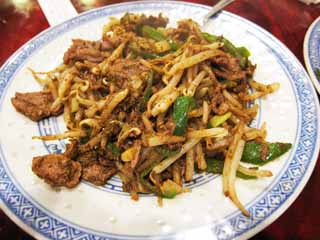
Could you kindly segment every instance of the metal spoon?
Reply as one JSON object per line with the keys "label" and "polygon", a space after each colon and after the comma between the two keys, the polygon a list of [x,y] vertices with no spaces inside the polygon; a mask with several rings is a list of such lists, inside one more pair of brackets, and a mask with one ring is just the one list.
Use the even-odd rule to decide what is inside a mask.
{"label": "metal spoon", "polygon": [[212,8],[204,17],[203,22],[203,26],[205,26],[208,22],[211,17],[222,10],[225,7],[235,1],[236,0],[220,0],[219,2],[215,4]]}

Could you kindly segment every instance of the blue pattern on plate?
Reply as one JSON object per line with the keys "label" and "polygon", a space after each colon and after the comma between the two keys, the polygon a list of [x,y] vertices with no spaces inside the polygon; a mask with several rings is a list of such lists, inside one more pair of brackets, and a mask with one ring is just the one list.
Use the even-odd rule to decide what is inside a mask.
{"label": "blue pattern on plate", "polygon": [[[310,33],[308,40],[308,57],[307,55],[311,67],[314,74],[318,68],[319,70],[320,68],[320,17],[313,26]],[[318,78],[317,77],[318,83],[318,88],[320,88],[320,79]]]}
{"label": "blue pattern on plate", "polygon": [[[319,129],[318,128],[318,101],[311,84],[302,66],[290,52],[278,41],[269,34],[251,23],[228,13],[223,13],[218,17],[223,17],[228,20],[245,22],[260,40],[267,39],[266,45],[273,50],[282,66],[290,77],[298,98],[297,102],[300,119],[299,120],[298,144],[293,151],[293,157],[281,176],[271,185],[270,189],[262,194],[246,206],[252,216],[249,220],[237,211],[229,216],[221,223],[214,223],[211,228],[217,239],[232,239],[247,233],[277,212],[285,202],[292,201],[296,193],[300,191],[311,172],[310,168],[314,161]],[[0,197],[4,205],[22,222],[47,238],[58,239],[131,239],[152,238],[152,236],[132,236],[111,234],[81,227],[60,218],[37,204],[21,187],[12,176],[8,168],[0,144]],[[133,3],[111,6],[86,13],[74,19],[68,21],[41,34],[21,48],[2,68],[0,74],[0,94],[1,98],[0,109],[6,89],[14,75],[23,64],[25,60],[31,56],[33,52],[43,46],[49,41],[74,27],[100,17],[125,11],[143,10],[147,4],[151,8],[157,9],[158,5],[173,8],[175,4],[208,9],[203,6],[185,3],[148,2],[148,3]],[[161,237],[166,239],[173,238],[174,234]],[[232,231],[227,230],[226,226],[232,227]]]}

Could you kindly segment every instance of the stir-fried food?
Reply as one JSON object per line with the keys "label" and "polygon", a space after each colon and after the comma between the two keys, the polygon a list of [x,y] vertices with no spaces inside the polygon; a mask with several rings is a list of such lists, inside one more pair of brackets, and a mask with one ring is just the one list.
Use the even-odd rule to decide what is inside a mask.
{"label": "stir-fried food", "polygon": [[[45,87],[42,92],[26,93],[17,93],[12,102],[16,110],[35,121],[62,113],[68,130],[62,134],[33,137],[43,140],[70,139],[65,153],[34,157],[32,167],[33,172],[52,186],[75,187],[83,179],[97,185],[104,185],[110,177],[116,174],[122,179],[123,190],[130,193],[133,199],[137,200],[140,193],[153,193],[162,198],[170,198],[189,190],[184,187],[184,183],[192,180],[196,173],[206,172],[223,175],[223,193],[230,198],[246,216],[250,215],[238,198],[235,186],[236,178],[253,179],[272,176],[271,172],[258,168],[290,150],[291,144],[283,143],[268,143],[266,139],[267,133],[265,123],[258,129],[249,126],[257,114],[259,106],[253,101],[275,91],[280,87],[278,83],[266,85],[255,81],[253,77],[256,66],[249,60],[250,52],[244,47],[236,47],[224,37],[201,32],[197,23],[189,19],[178,22],[176,28],[166,27],[168,20],[160,14],[158,17],[132,14],[127,13],[120,19],[112,18],[108,24],[104,26],[102,40],[94,41],[75,39],[64,55],[63,64],[48,72],[36,72],[31,70],[34,78]],[[256,165],[248,168],[247,163]]]}

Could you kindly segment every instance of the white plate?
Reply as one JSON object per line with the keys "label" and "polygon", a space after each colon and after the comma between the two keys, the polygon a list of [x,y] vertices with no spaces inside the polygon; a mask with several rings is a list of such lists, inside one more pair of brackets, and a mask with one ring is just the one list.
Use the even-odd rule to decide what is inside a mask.
{"label": "white plate", "polygon": [[119,179],[115,177],[104,187],[96,187],[82,181],[76,189],[55,191],[31,172],[32,157],[50,152],[60,152],[64,150],[64,141],[54,141],[47,143],[31,140],[31,136],[63,131],[64,125],[61,118],[51,118],[36,124],[15,111],[11,104],[10,99],[16,91],[26,92],[40,89],[28,71],[27,67],[43,71],[51,69],[60,64],[64,52],[70,44],[72,38],[100,39],[103,24],[108,21],[108,16],[119,16],[128,11],[149,14],[163,13],[170,18],[171,24],[182,18],[191,17],[199,23],[209,8],[205,6],[180,2],[160,1],[148,1],[114,5],[88,12],[44,32],[22,47],[5,63],[0,72],[0,120],[1,124],[0,149],[0,189],[1,207],[17,224],[33,236],[42,239],[220,239],[244,239],[254,235],[272,222],[286,210],[302,190],[314,168],[319,150],[319,107],[318,100],[311,82],[300,63],[288,49],[271,35],[254,24],[230,13],[223,12],[213,19],[205,30],[224,35],[240,46],[245,45],[251,50],[253,62],[257,64],[255,79],[265,83],[280,82],[282,88],[277,92],[260,101],[260,112],[255,124],[259,125],[266,120],[268,127],[268,140],[294,143],[292,150],[278,160],[264,167],[275,173],[272,178],[249,181],[238,179],[236,183],[240,199],[251,213],[251,218],[244,217],[239,211],[222,193],[221,176],[205,175],[197,175],[190,185],[192,192],[180,195],[175,200],[165,200],[162,208],[158,207],[156,199],[153,195],[143,195],[138,202],[132,201],[128,195],[122,192]]}
{"label": "white plate", "polygon": [[304,58],[308,73],[309,73],[310,77],[314,84],[318,92],[319,94],[320,92],[320,76],[318,77],[317,78],[316,72],[318,68],[320,73],[320,17],[318,17],[311,25],[308,30],[305,37],[304,42]]}

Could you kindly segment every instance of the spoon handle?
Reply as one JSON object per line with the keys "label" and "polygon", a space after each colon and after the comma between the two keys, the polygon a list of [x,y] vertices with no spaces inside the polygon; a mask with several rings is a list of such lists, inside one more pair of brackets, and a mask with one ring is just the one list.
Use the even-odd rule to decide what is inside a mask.
{"label": "spoon handle", "polygon": [[74,17],[78,15],[77,11],[76,10],[72,4],[70,0],[38,0],[38,2],[42,10],[50,25],[51,26],[53,26]]}
{"label": "spoon handle", "polygon": [[225,7],[235,1],[236,0],[220,0],[219,2],[215,4],[209,12],[204,17],[203,24],[207,23],[211,17],[220,11]]}

